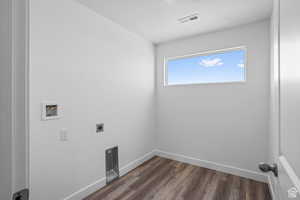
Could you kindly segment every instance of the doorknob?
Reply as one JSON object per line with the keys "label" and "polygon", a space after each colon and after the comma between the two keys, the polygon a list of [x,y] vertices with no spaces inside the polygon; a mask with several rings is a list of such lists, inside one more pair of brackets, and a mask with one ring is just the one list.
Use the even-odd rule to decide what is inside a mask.
{"label": "doorknob", "polygon": [[276,176],[274,177],[278,177],[278,168],[277,164],[274,164],[270,165],[266,163],[260,163],[259,166],[259,168],[261,171],[266,173],[267,172],[271,172],[269,171],[274,172],[272,173]]}

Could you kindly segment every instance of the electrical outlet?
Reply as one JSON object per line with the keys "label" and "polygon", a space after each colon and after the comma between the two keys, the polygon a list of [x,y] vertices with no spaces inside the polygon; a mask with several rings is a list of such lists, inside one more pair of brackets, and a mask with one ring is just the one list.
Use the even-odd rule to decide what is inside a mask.
{"label": "electrical outlet", "polygon": [[60,130],[60,141],[64,142],[67,141],[68,141],[68,133],[67,129],[64,128]]}
{"label": "electrical outlet", "polygon": [[96,124],[96,133],[99,133],[104,132],[104,124],[102,123],[98,124]]}

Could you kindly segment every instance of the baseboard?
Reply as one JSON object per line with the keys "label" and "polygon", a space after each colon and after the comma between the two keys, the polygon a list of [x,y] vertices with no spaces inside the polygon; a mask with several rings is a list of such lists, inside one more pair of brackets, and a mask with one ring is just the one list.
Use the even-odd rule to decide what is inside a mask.
{"label": "baseboard", "polygon": [[[264,174],[253,171],[248,170],[226,165],[221,164],[213,162],[190,157],[178,154],[171,153],[159,150],[154,150],[152,151],[122,167],[121,166],[120,172],[120,176],[123,176],[143,163],[148,160],[155,156],[158,156],[178,161],[198,166],[219,171],[226,173],[235,175],[247,178],[258,181],[263,182],[269,183],[270,187],[272,187],[270,178]],[[84,187],[65,198],[62,200],[81,200],[96,191],[100,189],[106,185],[106,181],[105,176],[87,186]],[[271,192],[275,191],[270,189],[272,196],[275,195]],[[273,200],[277,200],[274,197]]]}
{"label": "baseboard", "polygon": [[89,185],[84,187],[68,196],[62,200],[81,200],[94,192],[98,190],[106,185],[106,178],[104,177],[100,179]]}
{"label": "baseboard", "polygon": [[268,178],[265,174],[257,172],[239,168],[214,162],[199,159],[183,155],[167,152],[159,150],[156,150],[155,154],[159,156],[178,161],[206,168],[211,169],[222,172],[239,176],[258,181],[267,183],[268,182]]}
{"label": "baseboard", "polygon": [[148,160],[149,160],[155,156],[156,156],[155,150],[152,151],[146,154],[140,158],[137,159],[131,162],[120,169],[120,176],[124,176],[125,175],[129,172],[134,169]]}
{"label": "baseboard", "polygon": [[[100,189],[106,185],[106,179],[107,178],[103,177],[93,183],[89,185],[84,187],[65,198],[62,200],[81,200],[94,192],[95,192]],[[120,176],[123,176],[140,165],[146,161],[150,159],[156,155],[155,150],[152,151],[139,158],[120,168]]]}

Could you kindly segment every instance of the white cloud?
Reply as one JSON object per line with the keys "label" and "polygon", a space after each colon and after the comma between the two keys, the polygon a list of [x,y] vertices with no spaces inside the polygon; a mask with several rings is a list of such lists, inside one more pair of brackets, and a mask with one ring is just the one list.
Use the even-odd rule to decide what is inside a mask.
{"label": "white cloud", "polygon": [[241,63],[237,65],[239,66],[237,67],[244,68],[245,66],[245,64]]}
{"label": "white cloud", "polygon": [[222,66],[224,64],[220,58],[215,58],[213,59],[202,59],[200,63],[199,64],[204,67],[211,67]]}

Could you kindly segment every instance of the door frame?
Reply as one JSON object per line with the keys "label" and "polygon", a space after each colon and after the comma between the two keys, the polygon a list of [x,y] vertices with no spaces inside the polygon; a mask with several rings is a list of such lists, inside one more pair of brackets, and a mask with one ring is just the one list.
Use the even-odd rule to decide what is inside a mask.
{"label": "door frame", "polygon": [[[29,165],[30,167],[29,158],[29,110],[29,41],[29,27],[30,29],[29,20],[29,0],[11,0],[11,44],[12,48],[11,52],[12,68],[12,129],[12,159],[11,157],[12,172],[11,176],[12,182],[11,181],[12,194],[26,188],[29,188]],[[24,151],[25,157],[25,162],[21,165],[26,167],[23,172],[18,171],[17,165],[16,161],[18,156],[23,156],[18,154],[20,151]],[[22,102],[24,105],[24,109],[20,113],[17,105]],[[24,95],[20,100],[18,97],[18,93],[21,87]],[[21,125],[22,130],[24,129],[21,134],[25,134],[24,138],[19,137],[18,130],[20,130]],[[20,121],[18,119],[18,115],[23,115],[24,120],[20,126]],[[18,82],[18,77],[22,76],[24,78],[23,83]],[[22,143],[26,144],[24,146],[18,147],[18,140],[20,143],[20,139]],[[20,8],[24,15],[25,16],[20,16]],[[21,27],[19,26],[25,22],[24,26]],[[20,33],[19,31],[20,27],[22,32]],[[16,174],[22,174],[21,177]],[[25,68],[22,70],[23,66]]]}

